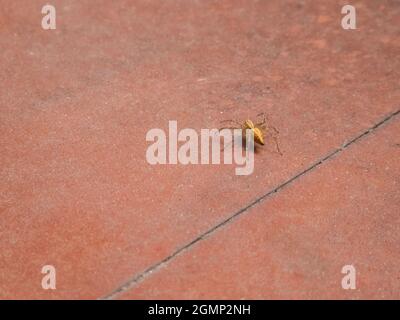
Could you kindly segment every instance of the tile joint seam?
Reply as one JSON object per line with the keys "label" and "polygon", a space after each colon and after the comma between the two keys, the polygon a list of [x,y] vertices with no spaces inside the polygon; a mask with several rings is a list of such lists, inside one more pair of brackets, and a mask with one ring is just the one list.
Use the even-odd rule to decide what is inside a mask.
{"label": "tile joint seam", "polygon": [[130,279],[113,291],[100,299],[111,300],[122,294],[124,292],[132,288],[137,284],[141,282],[152,273],[168,263],[173,259],[183,253],[198,242],[200,242],[219,229],[223,227],[250,209],[263,201],[270,196],[276,193],[285,187],[309,172],[323,164],[325,161],[329,160],[346,149],[347,148],[354,143],[373,132],[378,128],[391,120],[400,113],[400,110],[393,112],[377,123],[354,138],[346,142],[339,147],[305,169],[282,183],[273,189],[249,203],[248,205],[242,208],[230,216],[212,227],[183,246],[174,251],[174,252],[165,258],[146,269],[142,272]]}

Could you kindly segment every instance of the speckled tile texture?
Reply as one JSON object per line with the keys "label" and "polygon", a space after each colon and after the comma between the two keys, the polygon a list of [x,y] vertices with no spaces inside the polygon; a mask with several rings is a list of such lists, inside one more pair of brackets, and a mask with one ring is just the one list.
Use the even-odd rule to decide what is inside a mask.
{"label": "speckled tile texture", "polygon": [[[400,227],[400,88],[400,4],[392,0],[354,2],[357,14],[357,30],[344,30],[341,26],[343,1],[222,0],[212,1],[55,0],[57,30],[43,30],[41,25],[43,1],[34,0],[5,0],[0,6],[0,299],[191,298],[392,298],[399,299]],[[176,120],[179,128],[219,128],[222,120],[253,118],[265,111],[271,124],[279,130],[279,142],[283,155],[277,154],[271,139],[256,152],[254,173],[247,176],[235,176],[234,165],[150,165],[146,160],[146,133],[153,128],[168,130],[168,120]],[[352,263],[357,271],[357,290],[343,290],[341,267]],[[43,265],[54,265],[57,273],[57,290],[44,290],[41,285]]]}

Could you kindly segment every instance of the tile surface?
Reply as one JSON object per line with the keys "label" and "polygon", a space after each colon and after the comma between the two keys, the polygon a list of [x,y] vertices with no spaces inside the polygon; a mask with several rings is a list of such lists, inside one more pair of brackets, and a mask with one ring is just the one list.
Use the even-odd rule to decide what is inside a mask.
{"label": "tile surface", "polygon": [[[393,141],[400,141],[400,116],[397,119],[363,138],[355,145],[351,145],[338,155],[326,161],[322,165],[257,205],[178,256],[173,260],[154,271],[129,290],[122,294],[120,298],[151,299],[249,299],[400,299],[400,275],[398,267],[400,260],[400,218],[399,214],[400,198],[400,168],[398,164],[400,146]],[[347,265],[353,265],[356,271],[356,290],[342,290],[342,268]]]}
{"label": "tile surface", "polygon": [[[0,103],[0,298],[96,298],[106,296],[271,190],[312,165],[343,144],[367,130],[399,108],[400,7],[393,1],[357,1],[357,30],[345,31],[340,26],[342,1],[127,1],[53,1],[57,11],[57,30],[41,30],[42,0],[6,1],[0,6],[0,80],[2,85]],[[178,128],[217,128],[221,120],[254,118],[260,112],[268,113],[271,124],[278,128],[283,157],[277,154],[271,141],[256,154],[254,174],[236,177],[233,165],[176,165],[152,166],[146,162],[146,133],[152,128],[167,129],[169,120],[178,120]],[[49,263],[57,269],[57,291],[44,291],[41,286],[41,268]],[[346,195],[357,194],[361,190],[349,188]],[[334,230],[336,226],[326,223],[326,230]],[[334,209],[337,204],[328,202],[324,205]]]}

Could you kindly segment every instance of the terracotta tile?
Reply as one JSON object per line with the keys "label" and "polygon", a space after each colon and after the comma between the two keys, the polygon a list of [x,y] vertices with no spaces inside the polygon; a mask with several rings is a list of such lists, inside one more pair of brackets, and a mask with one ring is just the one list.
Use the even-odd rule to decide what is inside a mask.
{"label": "terracotta tile", "polygon": [[[400,220],[399,216],[400,200],[399,184],[400,168],[398,161],[400,154],[400,118],[364,138],[283,189],[192,246],[143,278],[140,282],[122,294],[120,298],[159,299],[271,299],[360,299],[400,299],[400,288],[398,266],[400,262]],[[356,272],[356,290],[345,290],[341,288],[342,268],[346,265],[354,265]]]}
{"label": "terracotta tile", "polygon": [[[348,32],[340,29],[340,1],[320,4],[308,0],[299,6],[296,1],[245,2],[241,1],[195,2],[131,1],[97,1],[54,1],[57,11],[57,31],[43,31],[40,26],[42,1],[8,1],[2,4],[0,78],[2,85],[0,127],[1,154],[0,159],[0,298],[94,298],[106,295],[273,188],[293,176],[398,108],[400,93],[398,86],[399,50],[397,27],[399,8],[388,0],[379,6],[373,1],[363,1],[357,32]],[[223,119],[252,117],[263,111],[270,115],[271,121],[280,131],[280,144],[284,154],[281,158],[270,143],[256,155],[255,172],[247,177],[236,177],[233,166],[151,166],[146,161],[146,132],[152,128],[167,128],[169,120],[177,120],[179,128],[188,127],[196,129],[218,127]],[[57,291],[44,291],[41,287],[41,266],[52,263],[57,269]],[[317,22],[322,15],[324,23]]]}

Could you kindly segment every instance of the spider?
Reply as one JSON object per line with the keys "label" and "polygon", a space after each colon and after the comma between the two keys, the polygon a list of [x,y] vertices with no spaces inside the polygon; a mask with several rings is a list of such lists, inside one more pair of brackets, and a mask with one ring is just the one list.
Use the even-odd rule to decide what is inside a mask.
{"label": "spider", "polygon": [[[261,122],[256,123],[249,119],[248,119],[241,123],[235,120],[224,120],[220,122],[230,122],[239,126],[239,128],[243,130],[242,136],[245,137],[245,130],[248,129],[253,130],[254,142],[261,145],[265,145],[265,141],[264,137],[269,133],[274,133],[270,136],[274,139],[277,150],[280,155],[283,153],[280,150],[277,135],[280,132],[276,128],[270,125],[267,125],[267,119],[264,113],[261,113],[256,116],[258,117],[263,116],[263,118]],[[236,127],[228,127],[224,128],[219,129],[239,129]]]}

